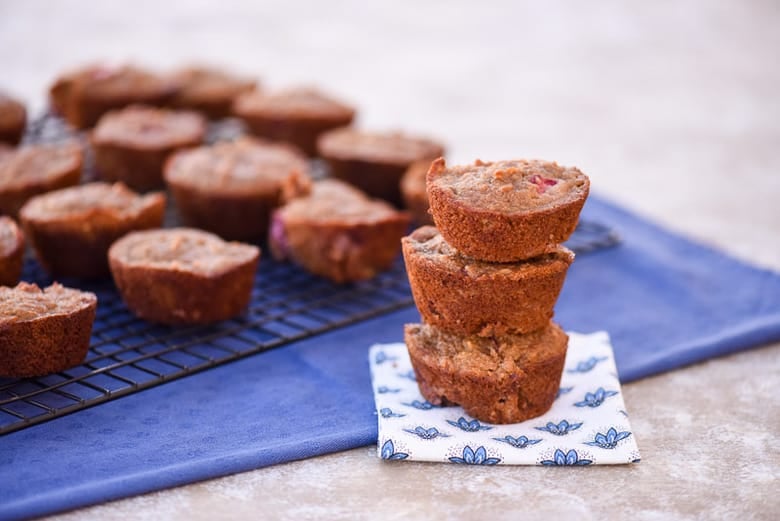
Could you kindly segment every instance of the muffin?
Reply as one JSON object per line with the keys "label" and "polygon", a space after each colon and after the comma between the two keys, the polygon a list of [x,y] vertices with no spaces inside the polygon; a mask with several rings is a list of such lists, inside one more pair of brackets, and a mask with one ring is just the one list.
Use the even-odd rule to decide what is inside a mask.
{"label": "muffin", "polygon": [[101,119],[91,135],[91,141],[94,151],[96,168],[103,178],[110,181],[119,181],[136,190],[146,191],[163,187],[163,166],[168,156],[177,150],[198,145],[203,141],[206,131],[206,123],[202,116],[193,112],[180,112],[141,106],[132,106],[121,110],[108,113]]}
{"label": "muffin", "polygon": [[314,156],[317,152],[316,139],[325,131],[349,125],[355,116],[355,109],[319,91],[308,88],[294,88],[273,93],[253,92],[242,95],[235,101],[234,114],[244,121],[253,134],[272,140],[288,142],[296,146],[309,156]]}
{"label": "muffin", "polygon": [[157,228],[162,225],[166,197],[159,193],[140,196],[120,183],[114,185],[97,182],[55,191],[34,197],[27,202],[20,212],[22,224],[40,262],[51,275],[87,278],[107,277],[110,273],[106,254],[112,243],[130,231]]}
{"label": "muffin", "polygon": [[488,263],[463,256],[442,239],[436,228],[426,225],[402,240],[403,252],[413,297],[424,321],[445,331],[461,335],[489,336],[526,333],[546,328],[553,315],[553,308],[563,285],[566,273],[575,255],[563,245],[551,252],[527,261],[518,263]]}
{"label": "muffin", "polygon": [[18,283],[22,272],[25,244],[24,235],[16,224],[11,218],[4,216],[0,216],[0,286],[12,286]]}
{"label": "muffin", "polygon": [[431,164],[431,160],[422,160],[414,163],[409,167],[402,177],[400,187],[403,200],[406,207],[412,215],[414,221],[419,225],[433,225],[433,219],[429,211],[429,205],[426,184],[426,178],[427,172]]}
{"label": "muffin", "polygon": [[186,228],[173,228],[132,232],[113,244],[109,250],[109,261],[112,274],[120,295],[130,310],[140,318],[164,324],[205,324],[228,319],[243,312],[249,301],[260,254],[258,247],[240,243],[227,242],[208,232]]}
{"label": "muffin", "polygon": [[130,65],[121,66],[93,65],[63,74],[50,88],[50,102],[54,110],[64,117],[70,124],[77,128],[93,127],[106,112],[133,104],[143,104],[157,106],[165,105],[177,92],[178,86],[173,80],[164,78],[149,71]]}
{"label": "muffin", "polygon": [[589,193],[589,178],[576,168],[560,166],[556,163],[536,160],[523,160],[492,162],[477,161],[472,165],[447,167],[442,158],[432,164],[427,176],[427,186],[433,219],[445,240],[464,255],[489,262],[513,262],[531,258],[556,249],[558,244],[565,242],[576,227],[580,212]]}
{"label": "muffin", "polygon": [[356,186],[371,196],[383,199],[397,206],[402,206],[400,187],[401,178],[413,162],[424,160],[432,160],[444,154],[443,146],[431,140],[398,133],[375,133],[346,128],[331,131],[321,136],[318,141],[318,150],[320,155],[327,160],[333,176]]}
{"label": "muffin", "polygon": [[447,333],[433,326],[422,324],[405,325],[405,339],[421,393],[433,405],[460,405],[468,414],[481,421],[496,424],[517,423],[542,415],[551,408],[558,391],[568,344],[568,336],[555,324],[551,322],[546,328],[524,335],[506,335],[490,337],[463,336]]}
{"label": "muffin", "polygon": [[97,299],[94,294],[64,287],[56,283],[42,290],[36,285],[23,282],[14,287],[0,287],[0,372],[0,376],[15,378],[41,376],[66,370],[82,362],[88,351],[92,327],[95,318]]}
{"label": "muffin", "polygon": [[29,198],[42,193],[78,184],[81,174],[83,155],[81,146],[73,142],[66,143],[24,146],[14,150],[0,150],[0,213],[16,217],[20,209]]}
{"label": "muffin", "polygon": [[274,212],[270,233],[269,244],[274,257],[280,260],[289,259],[310,272],[339,283],[369,279],[390,266],[399,253],[401,238],[405,233],[411,219],[406,212],[399,212],[385,202],[372,199],[353,187],[337,180],[323,180],[314,184],[310,195],[296,199]]}
{"label": "muffin", "polygon": [[23,104],[0,91],[0,143],[4,142],[13,145],[17,145],[21,140],[25,130],[27,113]]}
{"label": "muffin", "polygon": [[180,109],[187,109],[200,112],[209,118],[215,119],[224,118],[230,116],[233,103],[239,95],[254,90],[256,86],[255,81],[232,75],[217,69],[205,67],[191,67],[177,71],[173,76],[173,80],[180,88],[171,101],[171,106]]}
{"label": "muffin", "polygon": [[165,180],[172,194],[184,224],[214,232],[226,239],[243,240],[259,240],[264,238],[267,232],[272,210],[288,199],[307,192],[309,184],[309,169],[307,161],[290,147],[282,144],[274,144],[251,139],[241,139],[234,142],[221,142],[214,145],[179,152],[172,156],[165,166]]}

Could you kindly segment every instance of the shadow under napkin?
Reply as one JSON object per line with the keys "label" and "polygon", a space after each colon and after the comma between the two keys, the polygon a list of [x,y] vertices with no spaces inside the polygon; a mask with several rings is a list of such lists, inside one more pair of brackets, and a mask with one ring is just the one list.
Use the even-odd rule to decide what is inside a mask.
{"label": "shadow under napkin", "polygon": [[[0,438],[0,520],[32,517],[283,462],[376,443],[377,429],[367,357],[370,344],[402,340],[402,323],[419,320],[415,309],[409,308],[138,393]],[[579,256],[571,268],[557,310],[557,319],[566,329],[586,332],[606,329],[612,338],[621,379],[625,382],[687,364],[780,339],[780,276],[739,262],[664,231],[604,201],[591,197],[584,215],[615,228],[625,240],[619,247]]]}

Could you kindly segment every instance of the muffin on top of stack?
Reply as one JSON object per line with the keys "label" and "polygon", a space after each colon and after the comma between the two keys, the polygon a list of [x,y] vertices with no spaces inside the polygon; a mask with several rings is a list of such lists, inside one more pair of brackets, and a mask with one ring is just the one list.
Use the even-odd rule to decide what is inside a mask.
{"label": "muffin on top of stack", "polygon": [[406,325],[405,339],[422,395],[434,405],[460,405],[473,417],[489,423],[516,423],[541,415],[551,407],[558,390],[569,337],[550,318],[574,254],[562,245],[574,230],[589,190],[589,180],[579,169],[537,160],[519,160],[448,167],[442,158],[432,163],[426,177],[431,214],[437,227],[423,226],[402,240],[404,256],[414,299],[425,323]]}

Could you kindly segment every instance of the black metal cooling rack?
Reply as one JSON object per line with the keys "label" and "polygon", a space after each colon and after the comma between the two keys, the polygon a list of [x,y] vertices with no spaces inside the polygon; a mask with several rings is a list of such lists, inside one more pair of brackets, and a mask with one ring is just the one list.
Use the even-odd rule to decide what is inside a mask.
{"label": "black metal cooling rack", "polygon": [[[0,379],[0,435],[14,431],[158,385],[168,381],[411,305],[413,301],[402,261],[398,258],[391,269],[368,281],[346,285],[338,285],[307,273],[295,266],[263,257],[255,280],[251,301],[246,314],[211,326],[171,327],[152,324],[135,317],[126,309],[112,282],[88,283],[76,280],[61,280],[67,285],[95,292],[98,297],[98,305],[89,352],[83,364],[66,371],[40,378],[22,379]],[[595,222],[582,221],[567,245],[579,254],[612,246],[619,242],[617,235],[607,227]],[[56,141],[73,134],[58,118],[49,115],[32,122],[27,138],[28,142]],[[53,281],[32,258],[27,258],[22,279],[44,287]],[[211,130],[212,140],[234,136],[241,131],[231,123],[214,126]],[[95,178],[88,166],[85,179]]]}

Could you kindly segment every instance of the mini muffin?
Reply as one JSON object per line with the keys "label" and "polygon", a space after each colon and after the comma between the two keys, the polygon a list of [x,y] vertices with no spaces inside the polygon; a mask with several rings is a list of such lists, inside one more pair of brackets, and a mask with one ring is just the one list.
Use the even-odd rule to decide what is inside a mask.
{"label": "mini muffin", "polygon": [[171,101],[171,105],[176,108],[198,111],[210,118],[215,119],[231,116],[231,110],[234,100],[242,93],[253,91],[256,86],[255,81],[232,75],[220,70],[206,67],[189,67],[176,72],[173,76],[173,80],[180,88]]}
{"label": "mini muffin", "polygon": [[157,106],[165,105],[177,92],[179,86],[172,80],[134,66],[93,65],[63,74],[50,88],[50,103],[54,109],[76,128],[86,128],[94,126],[106,112],[133,104],[143,104]]}
{"label": "mini muffin", "polygon": [[27,113],[23,104],[0,91],[0,143],[3,142],[13,145],[17,145],[21,140],[25,130]]}
{"label": "mini muffin", "polygon": [[331,131],[321,136],[318,141],[318,150],[320,155],[327,160],[333,176],[356,186],[371,196],[381,198],[397,206],[403,203],[400,190],[400,180],[412,163],[422,160],[432,160],[441,156],[444,151],[443,146],[430,140],[399,133],[374,133],[348,128]]}
{"label": "mini muffin", "polygon": [[424,321],[445,331],[462,335],[494,336],[509,333],[526,333],[547,327],[553,315],[553,308],[563,285],[566,273],[574,257],[574,253],[562,246],[551,252],[525,262],[515,263],[488,263],[463,256],[447,243],[434,227],[426,225],[402,240],[403,252],[413,296]]}
{"label": "mini muffin", "polygon": [[260,254],[258,247],[234,242],[226,242],[211,233],[187,228],[173,228],[132,232],[113,244],[109,251],[109,261],[114,280],[122,298],[130,310],[139,317],[154,322],[169,324],[205,324],[228,319],[243,312],[249,301]]}
{"label": "mini muffin", "polygon": [[108,250],[112,243],[130,231],[157,228],[162,225],[165,205],[165,196],[159,193],[140,196],[120,183],[114,185],[97,182],[55,191],[35,197],[28,201],[20,212],[21,221],[39,260],[46,270],[56,276],[68,276],[86,278],[106,277],[110,274],[107,257]]}
{"label": "mini muffin", "polygon": [[290,142],[310,156],[317,154],[316,140],[323,132],[350,124],[355,116],[355,109],[319,91],[308,88],[295,88],[272,93],[253,92],[239,96],[234,106],[234,113],[246,123],[252,133],[271,140]]}
{"label": "mini muffin", "polygon": [[307,161],[290,147],[282,144],[274,144],[251,139],[241,139],[233,142],[223,142],[180,152],[171,157],[165,167],[165,181],[170,189],[184,224],[214,232],[226,239],[243,240],[260,240],[266,236],[272,211],[288,199],[307,192],[309,184],[309,169]]}
{"label": "mini muffin", "polygon": [[429,205],[426,187],[426,178],[427,172],[431,164],[431,160],[422,160],[414,163],[408,168],[401,180],[401,193],[406,207],[411,213],[415,222],[420,225],[433,225],[433,219],[429,211]]}
{"label": "mini muffin", "polygon": [[0,150],[0,214],[7,214],[15,217],[26,201],[35,195],[78,184],[80,179],[83,161],[82,147],[73,141],[67,143],[26,146],[13,150]]}
{"label": "mini muffin", "polygon": [[97,299],[93,293],[68,288],[56,283],[42,290],[37,285],[21,282],[14,288],[0,287],[0,368],[0,376],[15,378],[41,376],[66,370],[82,362],[88,351],[92,327],[95,318]]}
{"label": "mini muffin", "polygon": [[202,116],[193,112],[180,112],[141,106],[132,106],[121,110],[108,113],[100,121],[92,133],[91,138],[95,156],[95,164],[101,176],[108,181],[121,181],[135,190],[144,191],[163,187],[163,166],[168,156],[177,150],[198,145],[203,141],[206,131],[206,122]]}
{"label": "mini muffin", "polygon": [[0,216],[0,286],[12,286],[18,283],[22,272],[25,244],[24,235],[16,224],[11,218],[4,216]]}
{"label": "mini muffin", "polygon": [[553,250],[568,239],[576,227],[580,212],[589,193],[589,178],[575,167],[562,167],[555,163],[536,160],[521,160],[494,162],[476,162],[472,165],[447,167],[441,158],[432,165],[427,175],[427,185],[433,219],[444,239],[464,255],[489,262],[512,262],[534,257]]}
{"label": "mini muffin", "polygon": [[399,212],[385,202],[371,199],[363,193],[347,184],[336,180],[323,180],[314,184],[310,195],[296,199],[274,212],[269,241],[269,245],[275,258],[291,260],[310,272],[339,283],[369,279],[381,271],[389,268],[399,252],[401,239],[409,225],[410,217],[406,212]]}
{"label": "mini muffin", "polygon": [[496,424],[517,423],[542,415],[551,408],[558,391],[568,344],[568,336],[555,324],[551,322],[546,328],[524,335],[506,335],[491,337],[461,336],[445,332],[433,326],[422,324],[405,325],[405,340],[416,375],[421,394],[433,405],[460,405],[468,414],[481,421]]}

